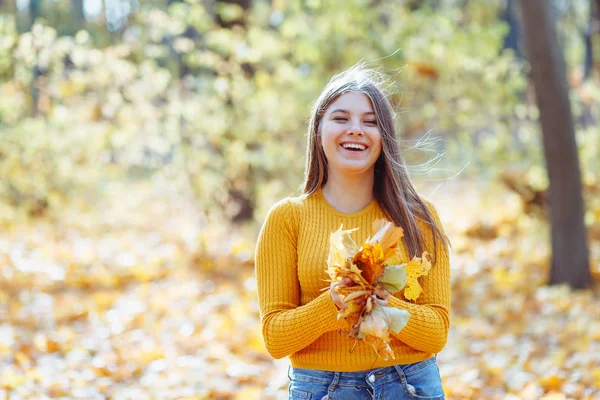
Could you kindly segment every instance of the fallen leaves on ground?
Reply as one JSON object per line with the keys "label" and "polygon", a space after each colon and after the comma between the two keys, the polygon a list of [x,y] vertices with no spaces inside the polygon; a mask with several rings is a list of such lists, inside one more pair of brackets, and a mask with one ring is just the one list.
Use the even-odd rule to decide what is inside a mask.
{"label": "fallen leaves on ground", "polygon": [[[271,360],[262,342],[252,262],[254,232],[206,223],[185,200],[161,197],[170,191],[161,186],[153,191],[137,187],[118,192],[97,210],[67,210],[60,218],[4,227],[0,236],[0,398],[66,397],[67,398],[287,399],[287,360]],[[448,399],[599,399],[600,391],[600,295],[597,290],[574,291],[565,286],[543,287],[549,260],[547,228],[522,214],[514,195],[502,192],[479,196],[488,190],[462,185],[436,192],[436,203],[452,245],[452,308],[449,341],[437,358]],[[600,269],[600,244],[591,243],[593,273]],[[494,236],[477,237],[473,226],[494,226]],[[460,193],[461,203],[454,201]]]}

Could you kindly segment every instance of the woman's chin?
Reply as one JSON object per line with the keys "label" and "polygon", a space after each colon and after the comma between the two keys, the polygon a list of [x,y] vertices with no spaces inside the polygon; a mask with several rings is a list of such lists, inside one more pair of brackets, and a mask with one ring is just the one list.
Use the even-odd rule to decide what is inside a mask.
{"label": "woman's chin", "polygon": [[363,174],[374,171],[374,166],[367,163],[361,162],[343,162],[333,167],[338,170],[341,174],[348,175],[352,175]]}

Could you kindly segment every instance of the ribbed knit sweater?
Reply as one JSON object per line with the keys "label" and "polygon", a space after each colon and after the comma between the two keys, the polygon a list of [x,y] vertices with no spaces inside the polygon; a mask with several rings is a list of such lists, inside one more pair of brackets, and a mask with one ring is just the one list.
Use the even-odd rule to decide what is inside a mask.
{"label": "ribbed knit sweater", "polygon": [[[313,194],[283,199],[270,208],[260,232],[256,248],[255,265],[263,337],[268,351],[275,359],[289,356],[292,367],[344,372],[353,372],[399,364],[409,364],[427,359],[442,350],[446,342],[449,328],[450,290],[449,256],[447,246],[438,239],[436,257],[428,275],[418,279],[424,291],[415,302],[405,300],[402,290],[390,296],[388,305],[410,311],[408,325],[397,334],[392,333],[390,344],[395,354],[395,359],[378,357],[371,346],[359,340],[353,348],[355,340],[348,337],[349,325],[345,319],[337,319],[338,310],[330,296],[326,259],[328,255],[330,234],[342,225],[344,229],[360,228],[350,234],[359,247],[371,234],[373,220],[386,217],[375,199],[362,210],[352,213],[342,213],[329,204],[320,189]],[[423,221],[416,220],[423,233],[427,250],[433,254],[433,234],[430,226]],[[396,253],[398,263],[410,261],[405,241],[401,240]],[[437,212],[430,202],[423,200],[438,227],[443,231]]]}

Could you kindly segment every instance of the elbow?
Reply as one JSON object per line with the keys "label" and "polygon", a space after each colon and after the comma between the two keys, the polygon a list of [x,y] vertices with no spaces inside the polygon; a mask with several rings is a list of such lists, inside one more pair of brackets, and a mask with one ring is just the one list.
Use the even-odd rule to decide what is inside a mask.
{"label": "elbow", "polygon": [[270,336],[266,335],[265,334],[264,329],[263,332],[263,337],[265,346],[267,351],[272,358],[276,359],[280,359],[286,357],[288,354],[285,353],[282,348],[275,343],[274,342]]}
{"label": "elbow", "polygon": [[271,356],[272,358],[277,359],[281,359],[287,356],[287,354],[279,349],[275,349],[267,347],[267,351]]}
{"label": "elbow", "polygon": [[437,354],[443,350],[446,345],[448,338],[450,325],[449,312],[444,308],[436,308],[435,310],[438,317],[435,329],[431,330],[429,336],[430,340],[425,343],[422,343],[419,350]]}
{"label": "elbow", "polygon": [[434,343],[432,343],[432,347],[427,350],[431,353],[440,353],[444,348],[447,342],[447,333],[444,337]]}
{"label": "elbow", "polygon": [[434,353],[438,353],[442,351],[447,343],[450,325],[449,316],[447,312],[442,312],[441,315],[442,324],[440,332],[437,340],[433,344],[432,348],[430,352]]}
{"label": "elbow", "polygon": [[445,348],[447,341],[448,336],[448,332],[447,331],[441,332],[436,336],[434,340],[427,341],[426,343],[421,343],[413,348],[424,352],[436,354],[441,352]]}
{"label": "elbow", "polygon": [[278,334],[270,331],[269,326],[268,319],[264,319],[262,323],[262,335],[264,344],[267,351],[272,358],[276,359],[280,359],[290,355],[285,351],[285,347],[277,340]]}

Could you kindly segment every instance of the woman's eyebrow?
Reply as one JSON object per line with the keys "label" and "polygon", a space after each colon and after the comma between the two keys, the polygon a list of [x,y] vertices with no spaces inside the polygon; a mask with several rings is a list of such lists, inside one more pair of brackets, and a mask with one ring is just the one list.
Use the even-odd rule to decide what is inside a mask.
{"label": "woman's eyebrow", "polygon": [[[336,109],[331,112],[332,114],[338,112],[340,112],[348,114],[349,112],[349,111],[342,109]],[[367,112],[363,113],[363,115],[367,115],[371,114],[374,115],[376,114],[372,111]]]}

